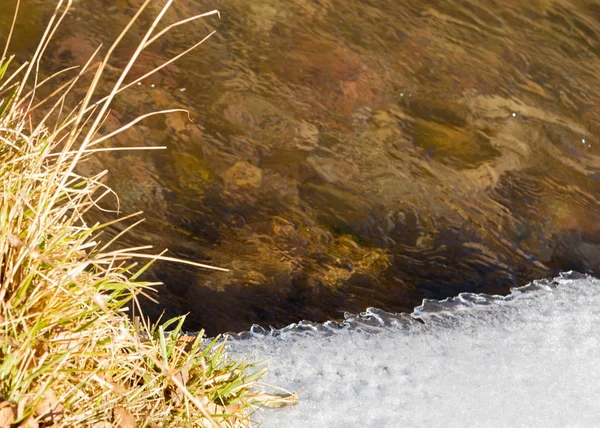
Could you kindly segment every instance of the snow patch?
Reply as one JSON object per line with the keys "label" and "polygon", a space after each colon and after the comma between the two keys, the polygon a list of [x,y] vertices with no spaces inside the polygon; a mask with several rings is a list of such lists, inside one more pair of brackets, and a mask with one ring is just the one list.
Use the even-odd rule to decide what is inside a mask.
{"label": "snow patch", "polygon": [[411,314],[389,314],[373,308],[360,315],[347,315],[345,322],[320,324],[304,322],[279,330],[266,331],[256,327],[231,342],[232,352],[252,353],[255,360],[268,360],[269,372],[264,382],[294,391],[302,387],[299,406],[261,411],[253,416],[264,427],[396,427],[405,426],[452,427],[475,426],[498,427],[600,427],[600,280],[587,276],[568,273],[551,280],[543,280],[515,289],[507,296],[491,296],[467,293],[442,301],[426,300]]}

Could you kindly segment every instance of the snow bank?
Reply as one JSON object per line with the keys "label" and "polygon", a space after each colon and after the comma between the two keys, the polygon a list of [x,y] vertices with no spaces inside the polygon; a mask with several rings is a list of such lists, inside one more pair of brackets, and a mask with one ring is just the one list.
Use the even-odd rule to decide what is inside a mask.
{"label": "snow bank", "polygon": [[538,281],[515,290],[507,297],[466,294],[443,301],[426,301],[410,315],[390,315],[378,310],[351,318],[344,324],[292,326],[274,334],[246,334],[250,339],[232,341],[234,352],[252,352],[256,360],[269,359],[270,372],[264,381],[293,390],[301,389],[300,404],[294,407],[260,411],[253,418],[267,427],[401,427],[408,426],[447,427],[479,426],[490,427],[600,427],[600,280],[586,276],[566,274],[553,280]]}

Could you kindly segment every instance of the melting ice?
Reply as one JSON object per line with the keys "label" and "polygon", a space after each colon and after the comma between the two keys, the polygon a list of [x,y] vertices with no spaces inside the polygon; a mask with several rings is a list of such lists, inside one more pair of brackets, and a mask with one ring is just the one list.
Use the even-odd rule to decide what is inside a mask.
{"label": "melting ice", "polygon": [[253,416],[264,427],[400,427],[421,425],[428,427],[599,427],[600,421],[600,279],[570,273],[552,280],[535,281],[529,285],[515,289],[507,297],[466,294],[442,301],[426,301],[411,314],[393,315],[372,309],[360,316],[348,316],[346,322],[321,325],[305,323],[269,333],[257,329],[232,342],[233,352],[252,353],[255,360],[268,360],[269,371],[265,382],[292,390],[302,388],[299,406],[261,411]]}

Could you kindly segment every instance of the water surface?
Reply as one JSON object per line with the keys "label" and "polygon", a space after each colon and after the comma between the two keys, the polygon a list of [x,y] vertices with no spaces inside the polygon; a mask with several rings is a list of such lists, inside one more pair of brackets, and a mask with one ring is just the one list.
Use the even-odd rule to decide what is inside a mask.
{"label": "water surface", "polygon": [[[228,274],[162,263],[155,265],[149,277],[166,282],[151,313],[173,315],[189,312],[188,328],[214,332],[246,330],[251,323],[279,326],[303,319],[321,322],[374,306],[390,311],[409,311],[424,298],[442,298],[464,292],[504,293],[533,279],[572,269],[599,275],[600,256],[600,173],[597,143],[599,88],[600,5],[595,1],[327,0],[203,1],[179,0],[167,19],[171,20],[219,8],[222,18],[213,17],[178,30],[143,54],[131,77],[138,76],[216,29],[218,33],[196,51],[119,98],[106,130],[156,108],[187,107],[193,122],[183,113],[149,120],[113,141],[113,145],[168,145],[164,152],[102,154],[84,166],[87,171],[107,167],[125,213],[145,209],[148,220],[127,242],[169,247],[171,254],[229,268]],[[83,64],[99,43],[109,43],[121,29],[139,1],[78,1],[45,62],[47,72],[72,63]],[[141,32],[141,24],[117,51],[113,66],[123,66]],[[24,5],[38,26],[47,8],[32,0]],[[36,31],[21,29],[20,50],[26,51]]]}

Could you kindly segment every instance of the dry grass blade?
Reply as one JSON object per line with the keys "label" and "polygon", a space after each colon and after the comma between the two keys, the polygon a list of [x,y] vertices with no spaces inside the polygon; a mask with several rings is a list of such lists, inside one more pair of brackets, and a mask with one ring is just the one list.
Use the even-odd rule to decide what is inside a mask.
{"label": "dry grass blade", "polygon": [[13,15],[13,20],[11,24],[5,45],[4,50],[0,59],[3,62],[6,58],[10,45],[12,39],[12,35],[14,30],[18,14],[20,6],[20,0],[16,0],[15,11]]}
{"label": "dry grass blade", "polygon": [[[112,250],[112,245],[139,222],[126,227],[122,233],[104,243],[100,240],[102,230],[111,223],[89,225],[85,218],[90,208],[100,208],[104,196],[115,193],[102,182],[106,171],[88,177],[76,173],[78,162],[94,153],[107,150],[142,149],[135,147],[113,149],[93,148],[151,115],[178,110],[168,110],[146,114],[102,137],[98,132],[110,113],[110,105],[115,96],[130,85],[124,83],[133,64],[145,48],[174,28],[219,13],[214,11],[179,21],[156,33],[159,23],[173,2],[168,0],[153,21],[133,55],[105,97],[96,93],[103,84],[103,74],[115,49],[152,0],[146,0],[98,64],[94,62],[98,49],[78,73],[41,101],[36,98],[41,86],[51,84],[62,71],[42,80],[37,73],[44,52],[72,4],[72,0],[58,0],[56,8],[30,61],[9,72],[8,43],[0,60],[0,91],[13,91],[0,105],[0,427],[62,427],[209,426],[250,427],[248,412],[261,396],[253,390],[262,373],[246,361],[235,361],[226,356],[225,343],[215,340],[207,344],[201,337],[181,339],[184,318],[169,320],[159,325],[133,322],[127,315],[130,309],[140,312],[138,298],[157,285],[137,279],[151,263],[158,261],[185,263],[200,268],[227,270],[195,262],[146,253],[152,246]],[[92,72],[91,81],[84,96],[70,111],[66,101],[84,74]],[[153,69],[152,74],[186,53],[189,49]],[[138,259],[145,259],[148,263],[136,269]]]}
{"label": "dry grass blade", "polygon": [[196,267],[228,272],[229,270],[225,268],[217,267],[201,263],[164,256],[156,255],[152,255],[141,253],[132,252],[126,251],[118,252],[120,256],[131,258],[144,258],[148,259],[174,262],[182,264],[185,264]]}
{"label": "dry grass blade", "polygon": [[259,393],[254,395],[253,397],[256,403],[260,403],[262,406],[272,408],[279,408],[293,406],[299,403],[299,395],[296,391],[296,393],[283,394],[271,393]]}

